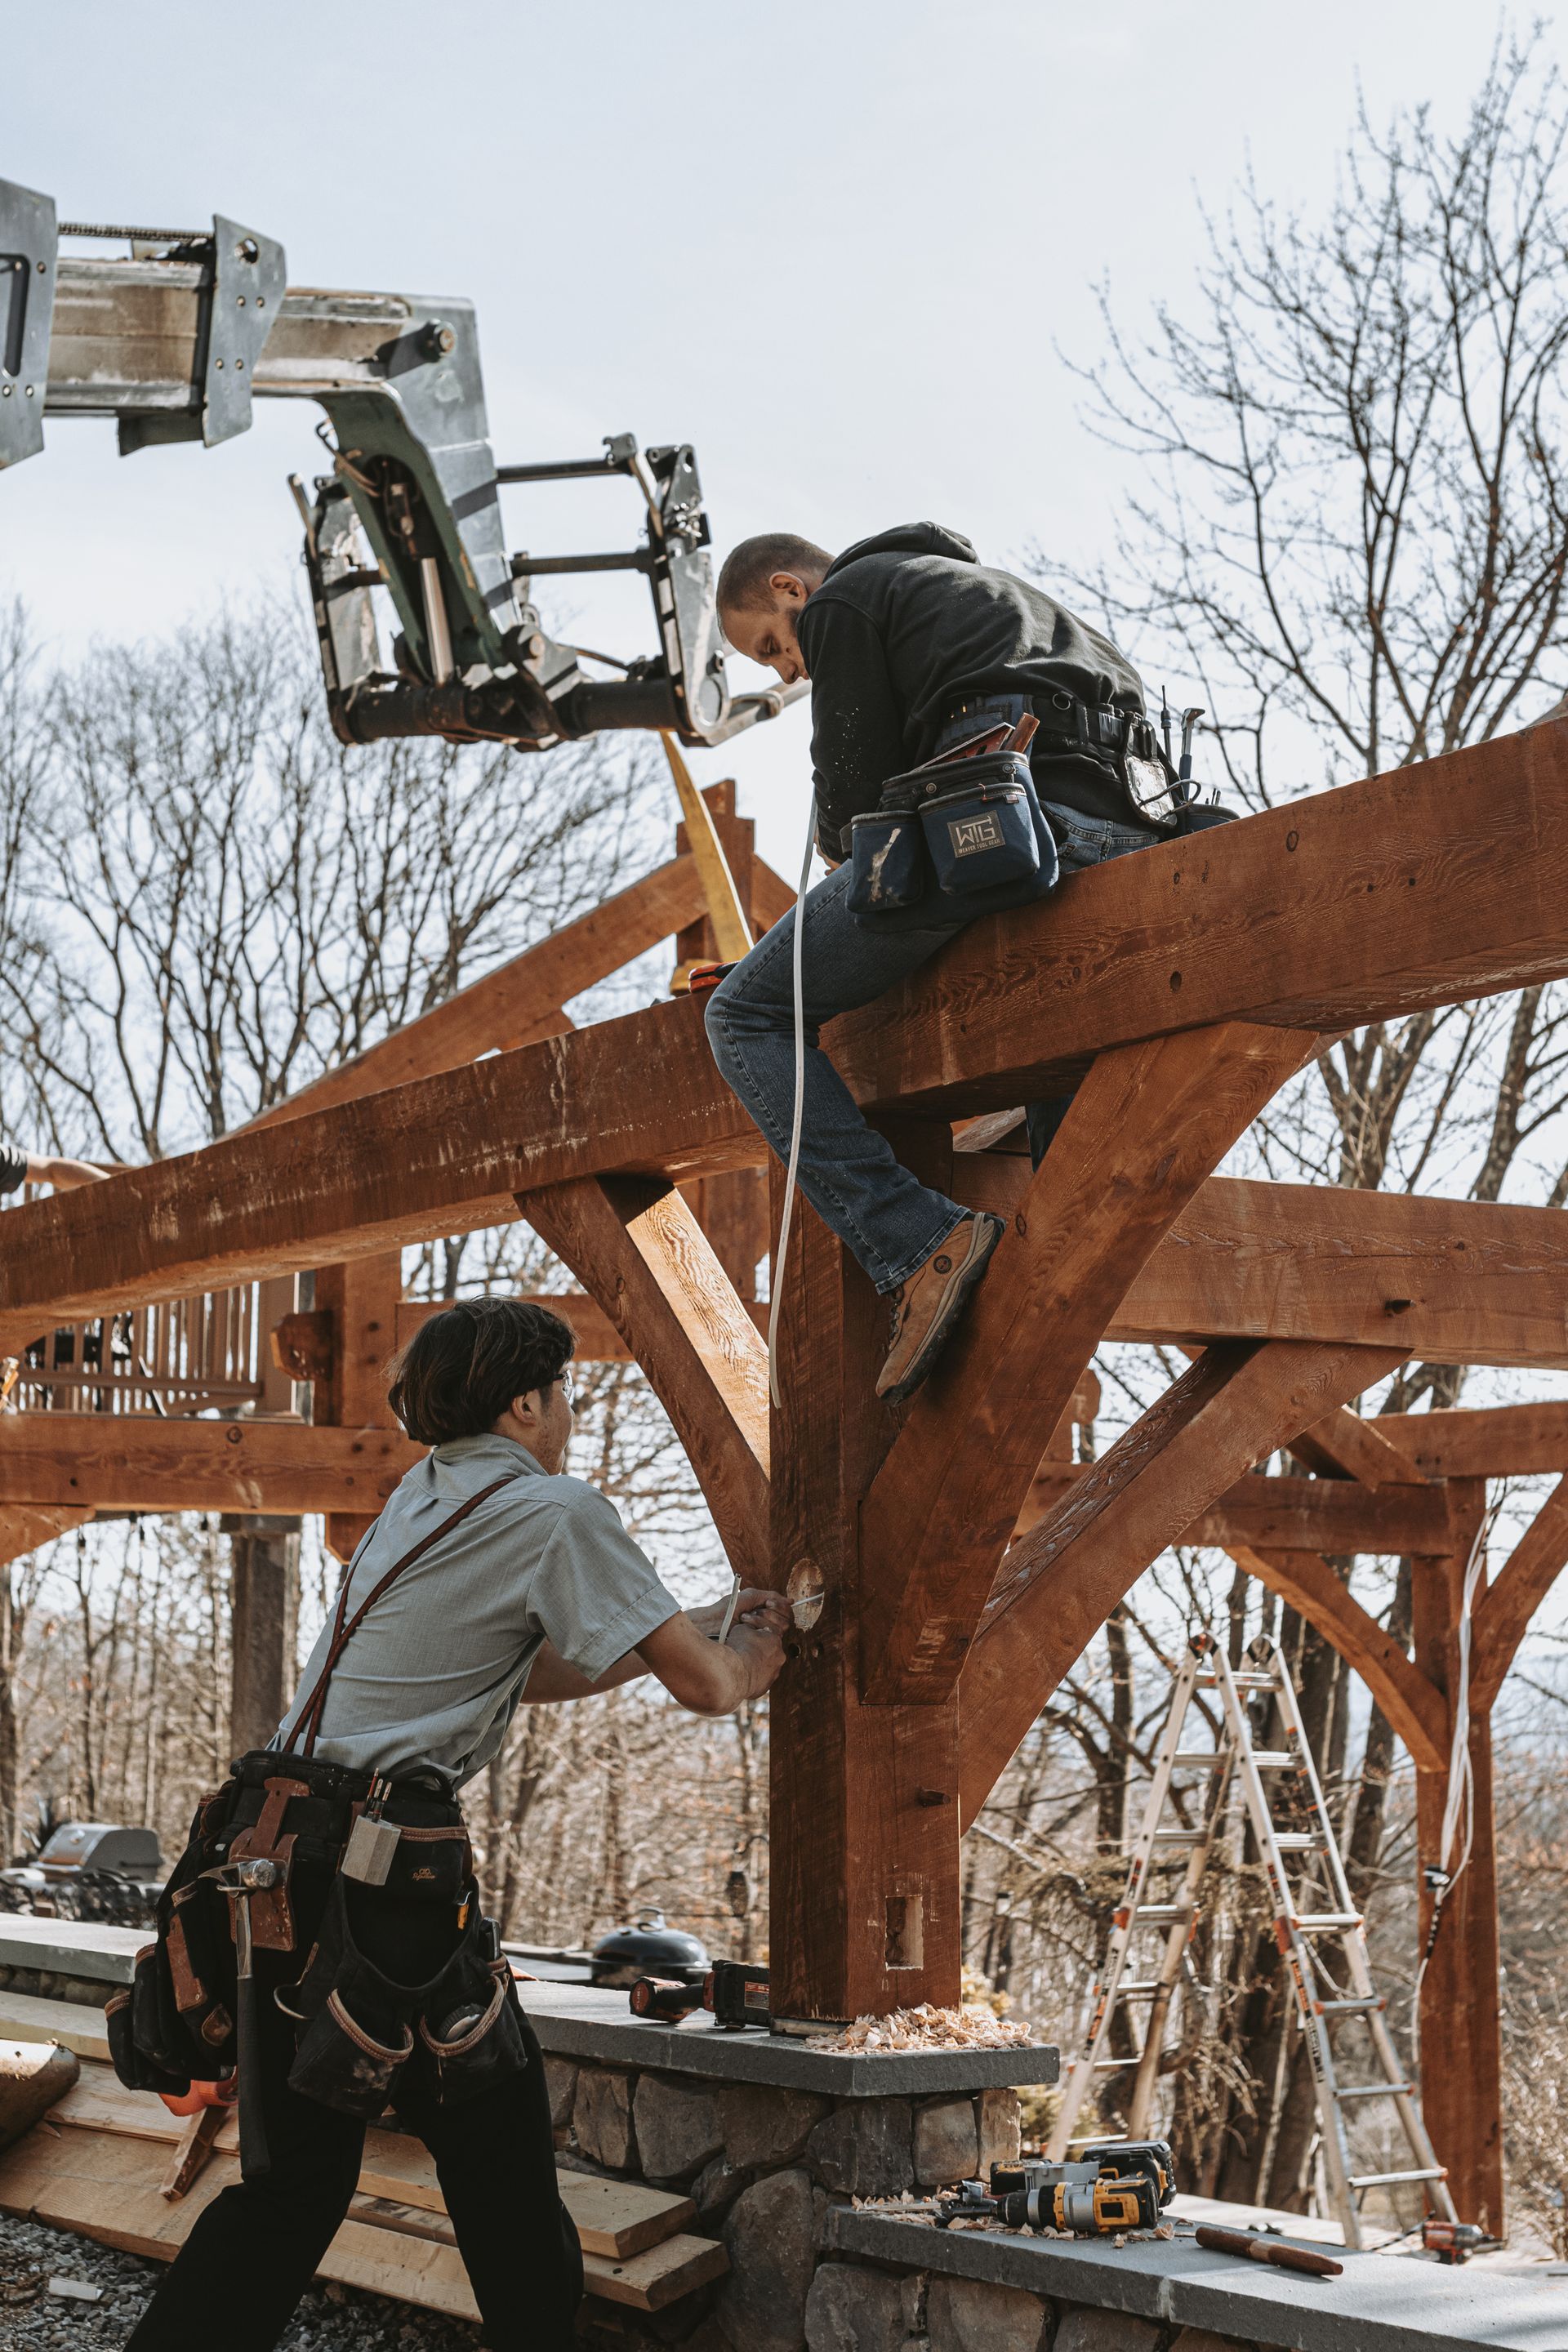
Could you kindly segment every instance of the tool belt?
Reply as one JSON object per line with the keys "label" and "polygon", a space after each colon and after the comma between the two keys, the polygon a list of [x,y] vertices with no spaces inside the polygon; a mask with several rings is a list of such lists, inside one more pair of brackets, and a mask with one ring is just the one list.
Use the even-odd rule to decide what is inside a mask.
{"label": "tool belt", "polygon": [[1151,842],[1190,835],[1235,819],[1235,811],[1196,802],[1197,786],[1182,781],[1165,755],[1157,729],[1147,716],[1109,704],[1091,704],[1065,688],[1021,695],[975,693],[954,705],[936,731],[936,741],[961,726],[975,727],[988,719],[1014,719],[1027,709],[1038,723],[1029,747],[1031,761],[1060,761],[1090,762],[1097,784],[1113,783],[1128,823],[1147,830]]}
{"label": "tool belt", "polygon": [[846,907],[857,923],[868,929],[960,929],[981,916],[1029,903],[1048,892],[1058,876],[1056,844],[1038,803],[1027,760],[1020,751],[1003,749],[967,756],[963,745],[952,753],[887,782],[877,809],[852,820],[852,876]]}
{"label": "tool belt", "polygon": [[[388,1779],[317,1759],[312,1751],[332,1670],[365,1613],[399,1574],[506,1481],[498,1481],[470,1500],[386,1574],[345,1623],[349,1574],[345,1573],[325,1666],[282,1748],[247,1753],[219,1790],[199,1800],[186,1846],[157,1902],[155,1940],[136,1955],[132,1983],[105,2004],[110,2058],[126,2086],[173,2095],[240,2070],[242,2156],[252,2099],[243,2054],[254,2042],[254,2005],[269,2001],[299,2027],[290,2087],[327,2105],[369,2118],[380,2113],[407,2070],[437,2101],[461,2101],[526,2063],[516,1991],[493,1925],[483,1918],[462,1811],[438,1774]],[[239,1904],[247,1906],[248,1978],[240,1957]],[[247,1874],[256,1884],[242,1894],[234,1882]]]}

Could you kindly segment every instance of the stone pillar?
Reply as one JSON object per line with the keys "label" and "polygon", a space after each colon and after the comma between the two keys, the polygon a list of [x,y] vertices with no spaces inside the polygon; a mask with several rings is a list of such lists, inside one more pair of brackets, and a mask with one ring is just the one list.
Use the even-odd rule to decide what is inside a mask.
{"label": "stone pillar", "polygon": [[294,1692],[300,1524],[299,1517],[272,1515],[224,1514],[219,1529],[231,1539],[231,1651],[230,1748],[236,1756],[268,1743]]}

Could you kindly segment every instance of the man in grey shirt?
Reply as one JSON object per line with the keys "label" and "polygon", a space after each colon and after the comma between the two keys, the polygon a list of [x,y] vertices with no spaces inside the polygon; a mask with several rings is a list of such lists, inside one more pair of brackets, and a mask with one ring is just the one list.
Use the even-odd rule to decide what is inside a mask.
{"label": "man in grey shirt", "polygon": [[[258,2056],[242,2066],[241,2098],[259,2104],[268,2153],[203,2212],[131,2339],[128,2352],[209,2352],[216,2312],[226,2352],[268,2352],[347,2212],[359,2174],[364,2129],[385,2098],[434,2154],[447,2210],[493,2352],[569,2352],[583,2279],[575,2232],[559,2200],[542,2061],[502,1960],[490,1960],[500,1989],[468,2012],[429,1997],[473,1943],[477,1920],[456,1791],[498,1752],[517,1705],[572,1701],[651,1672],[682,1707],[720,1715],[766,1691],[783,1664],[787,1608],[777,1593],[748,1590],[722,1642],[724,1605],[683,1612],[603,1496],[563,1469],[572,1423],[569,1325],[516,1298],[462,1301],[425,1323],[396,1364],[388,1399],[411,1436],[432,1450],[404,1479],[361,1544],[272,1747],[241,1759],[226,1789],[205,1804],[170,1886],[194,1899],[215,1858],[262,1849],[287,1868],[291,1943],[259,1954]],[[211,2004],[186,1932],[175,1987],[178,2004],[222,2050],[227,2011]],[[361,1840],[378,1852],[381,1877],[353,1859]],[[166,2078],[177,2053],[137,2047]],[[181,2070],[210,2075],[198,2053]]]}

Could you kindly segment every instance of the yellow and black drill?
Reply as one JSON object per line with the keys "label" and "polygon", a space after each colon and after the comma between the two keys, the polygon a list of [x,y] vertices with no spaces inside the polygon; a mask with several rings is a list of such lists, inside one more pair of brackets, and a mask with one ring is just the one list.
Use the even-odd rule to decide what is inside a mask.
{"label": "yellow and black drill", "polygon": [[1047,2229],[1086,2236],[1155,2228],[1174,2189],[1173,2158],[1167,2142],[1152,2140],[1110,2142],[1087,2147],[1079,2161],[992,2166],[989,2189],[976,2179],[933,2200],[939,2227],[958,2221],[993,2221],[1010,2230]]}

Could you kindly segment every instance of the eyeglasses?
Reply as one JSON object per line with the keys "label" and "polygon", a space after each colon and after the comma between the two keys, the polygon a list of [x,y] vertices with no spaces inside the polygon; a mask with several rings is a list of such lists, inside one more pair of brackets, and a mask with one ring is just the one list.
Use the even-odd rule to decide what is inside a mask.
{"label": "eyeglasses", "polygon": [[573,1376],[569,1371],[563,1371],[557,1378],[557,1384],[569,1409],[574,1408],[577,1395],[576,1384]]}

